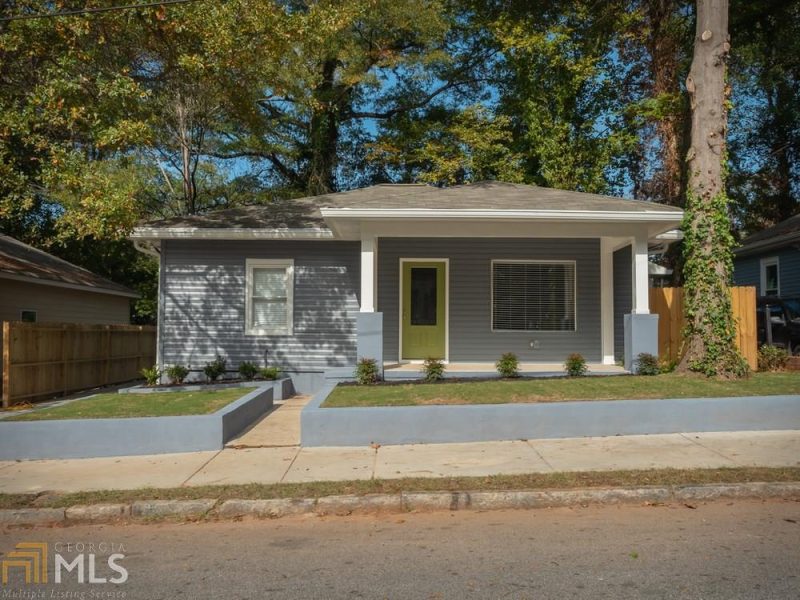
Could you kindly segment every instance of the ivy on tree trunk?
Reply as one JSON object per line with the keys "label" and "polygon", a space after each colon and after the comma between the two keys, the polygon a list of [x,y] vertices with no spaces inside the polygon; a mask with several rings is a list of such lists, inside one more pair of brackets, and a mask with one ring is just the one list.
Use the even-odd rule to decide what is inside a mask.
{"label": "ivy on tree trunk", "polygon": [[687,154],[688,182],[686,213],[684,224],[684,283],[686,308],[685,353],[679,369],[701,372],[709,376],[738,377],[746,375],[748,367],[735,346],[735,329],[729,287],[732,269],[732,238],[724,183],[726,156],[726,140],[729,91],[726,76],[726,66],[730,48],[728,29],[728,0],[697,0],[697,24],[692,65],[686,83],[691,105],[691,146]]}

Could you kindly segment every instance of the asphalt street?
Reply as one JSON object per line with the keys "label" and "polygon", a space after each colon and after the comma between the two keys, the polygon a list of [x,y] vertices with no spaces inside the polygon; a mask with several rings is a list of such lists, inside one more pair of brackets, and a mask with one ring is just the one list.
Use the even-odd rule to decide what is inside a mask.
{"label": "asphalt street", "polygon": [[[322,518],[310,517],[261,521],[104,526],[11,530],[0,533],[2,559],[21,541],[49,542],[49,584],[24,585],[21,569],[10,569],[10,582],[1,588],[0,598],[93,598],[138,599],[217,598],[336,599],[341,598],[456,599],[473,598],[703,598],[800,598],[800,501],[735,501],[696,505],[637,506],[490,512],[471,512]],[[54,552],[70,561],[84,553],[84,575],[88,578],[89,544],[95,547],[95,578],[120,578],[120,571],[109,568],[107,557],[114,552],[125,556],[114,560],[128,573],[125,583],[77,583],[78,567],[69,572],[61,568],[62,583],[55,583]]]}

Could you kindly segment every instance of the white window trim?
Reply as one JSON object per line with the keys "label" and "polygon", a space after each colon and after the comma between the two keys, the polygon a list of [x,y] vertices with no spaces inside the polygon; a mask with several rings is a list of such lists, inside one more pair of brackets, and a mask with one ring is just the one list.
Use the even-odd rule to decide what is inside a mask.
{"label": "white window trim", "polygon": [[[578,328],[577,295],[578,281],[577,265],[575,260],[512,259],[492,259],[490,263],[490,271],[489,275],[490,283],[490,311],[489,315],[490,323],[490,328],[493,333],[506,334],[520,334],[546,332],[547,333],[572,333],[577,332]],[[494,263],[550,264],[565,264],[573,266],[574,278],[573,310],[574,318],[574,328],[569,330],[561,329],[495,329],[494,324]]]}
{"label": "white window trim", "polygon": [[[246,259],[245,313],[245,335],[293,335],[294,315],[294,259]],[[262,328],[254,328],[250,326],[252,319],[252,305],[253,269],[261,267],[282,267],[286,269],[287,287],[287,327],[277,330]]]}
{"label": "white window trim", "polygon": [[766,267],[775,265],[777,274],[777,288],[775,296],[780,296],[780,271],[779,256],[773,256],[760,259],[760,274],[761,296],[767,296],[767,288]]}

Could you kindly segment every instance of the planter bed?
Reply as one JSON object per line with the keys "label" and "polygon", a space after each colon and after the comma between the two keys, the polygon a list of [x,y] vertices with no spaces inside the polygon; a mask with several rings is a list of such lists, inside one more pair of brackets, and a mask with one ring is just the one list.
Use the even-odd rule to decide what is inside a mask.
{"label": "planter bed", "polygon": [[247,389],[229,389],[227,390],[212,390],[175,392],[165,392],[143,395],[122,395],[115,393],[101,393],[77,399],[57,403],[53,406],[43,407],[6,417],[5,422],[76,419],[123,418],[204,415],[218,411],[247,394]]}
{"label": "planter bed", "polygon": [[224,381],[213,383],[193,383],[177,385],[168,385],[164,384],[153,386],[149,386],[142,384],[118,390],[119,394],[150,394],[164,392],[189,392],[211,390],[223,390],[239,388],[273,387],[273,400],[282,400],[290,397],[295,393],[291,378],[283,377],[275,380],[249,380]]}
{"label": "planter bed", "polygon": [[342,381],[325,400],[323,408],[473,404],[537,403],[549,402],[714,397],[795,394],[800,393],[800,373],[781,373],[757,373],[745,380],[721,381],[693,375],[666,374],[652,377],[621,375],[611,377],[543,378],[539,377],[507,379],[490,378],[470,379],[449,379],[435,383],[426,383],[422,381],[393,381],[364,386]]}
{"label": "planter bed", "polygon": [[[605,400],[583,398],[590,401],[566,401],[560,400],[508,403],[471,403],[436,405],[353,406],[341,408],[322,407],[338,386],[333,381],[314,396],[301,413],[301,443],[305,446],[357,446],[373,443],[390,444],[474,442],[484,441],[716,431],[777,430],[800,429],[800,386],[787,388],[789,393],[770,395],[757,392],[747,396],[656,398],[658,397]],[[374,392],[403,390],[394,386],[374,386]],[[632,384],[642,378],[609,378]],[[747,393],[741,382],[733,382],[737,392]],[[410,391],[422,389],[423,384],[409,384]],[[443,391],[449,383],[428,386]],[[342,390],[366,389],[343,386]],[[592,385],[597,386],[599,379],[591,379]],[[459,385],[481,385],[473,382]],[[799,384],[800,378],[792,375]]]}
{"label": "planter bed", "polygon": [[[225,443],[270,410],[273,404],[273,385],[269,384],[256,387],[211,413],[205,414],[162,416],[139,416],[124,418],[70,418],[47,420],[20,421],[0,420],[0,460],[81,458],[185,452],[222,449]],[[44,410],[59,410],[67,405],[62,405]]]}

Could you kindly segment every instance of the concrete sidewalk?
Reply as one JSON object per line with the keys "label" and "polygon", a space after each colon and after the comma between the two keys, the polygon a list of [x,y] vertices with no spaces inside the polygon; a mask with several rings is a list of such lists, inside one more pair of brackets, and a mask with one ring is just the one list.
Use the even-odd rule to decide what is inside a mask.
{"label": "concrete sidewalk", "polygon": [[96,490],[257,483],[299,482],[380,478],[470,476],[543,472],[665,468],[707,468],[749,466],[779,467],[800,466],[800,431],[702,433],[515,441],[478,443],[339,448],[266,447],[164,455],[62,460],[0,462],[0,493],[28,493],[48,490],[68,492]]}

